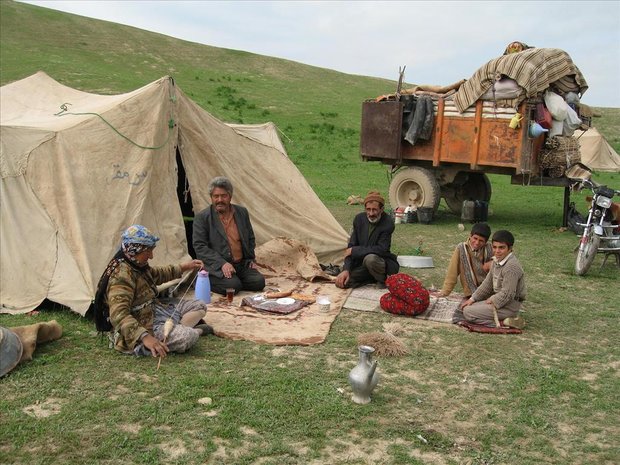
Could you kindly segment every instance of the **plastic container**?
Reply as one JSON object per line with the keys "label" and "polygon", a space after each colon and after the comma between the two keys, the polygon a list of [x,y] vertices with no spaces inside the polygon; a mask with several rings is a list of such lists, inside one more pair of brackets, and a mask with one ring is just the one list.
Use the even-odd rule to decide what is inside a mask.
{"label": "plastic container", "polygon": [[475,202],[472,200],[464,200],[462,206],[461,221],[466,222],[474,222],[474,216]]}
{"label": "plastic container", "polygon": [[549,132],[549,129],[547,129],[542,126],[539,123],[531,121],[533,122],[530,122],[529,130],[528,131],[529,137],[533,138],[537,138],[541,135],[547,132]]}
{"label": "plastic container", "polygon": [[397,260],[400,266],[404,267],[415,268],[433,268],[434,266],[432,257],[408,255],[397,256]]}
{"label": "plastic container", "polygon": [[475,200],[474,203],[474,223],[482,222],[486,222],[488,219],[488,201]]}
{"label": "plastic container", "polygon": [[201,270],[198,275],[195,287],[195,297],[197,300],[201,300],[206,303],[211,303],[211,290],[209,276],[208,272],[205,270]]}
{"label": "plastic container", "polygon": [[397,207],[394,212],[394,223],[397,224],[405,223],[406,219],[404,212],[404,208],[400,207]]}
{"label": "plastic container", "polygon": [[431,223],[434,215],[434,209],[430,207],[420,207],[417,211],[417,215],[419,222],[419,223],[427,225]]}
{"label": "plastic container", "polygon": [[418,221],[417,215],[417,211],[410,205],[410,206],[406,207],[404,213],[403,222],[408,224],[415,223]]}

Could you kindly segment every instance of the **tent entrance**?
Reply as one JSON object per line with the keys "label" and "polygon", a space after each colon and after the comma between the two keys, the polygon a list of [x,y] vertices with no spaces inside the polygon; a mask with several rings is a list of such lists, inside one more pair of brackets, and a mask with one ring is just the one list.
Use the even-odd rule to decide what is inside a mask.
{"label": "tent entrance", "polygon": [[193,220],[194,216],[193,205],[189,183],[178,146],[177,147],[176,152],[177,174],[178,172],[177,187],[177,195],[183,218],[188,246],[188,253],[192,258],[196,258],[192,240],[193,234]]}

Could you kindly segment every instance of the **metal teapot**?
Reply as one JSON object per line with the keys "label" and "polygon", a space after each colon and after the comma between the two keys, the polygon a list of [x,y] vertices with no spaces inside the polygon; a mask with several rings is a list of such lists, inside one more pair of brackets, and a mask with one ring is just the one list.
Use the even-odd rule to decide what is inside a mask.
{"label": "metal teapot", "polygon": [[363,345],[358,347],[359,353],[359,360],[358,365],[351,370],[348,377],[353,393],[352,398],[353,402],[360,404],[367,404],[371,400],[370,395],[378,383],[379,379],[379,375],[376,370],[377,366],[377,361],[372,362],[372,354],[376,350],[370,346]]}

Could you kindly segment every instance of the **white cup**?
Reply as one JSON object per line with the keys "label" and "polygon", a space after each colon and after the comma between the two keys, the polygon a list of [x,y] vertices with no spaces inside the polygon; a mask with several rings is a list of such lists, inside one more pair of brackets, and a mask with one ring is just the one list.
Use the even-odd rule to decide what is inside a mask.
{"label": "white cup", "polygon": [[328,312],[330,309],[331,303],[328,296],[322,295],[317,297],[317,303],[319,307],[319,310],[323,312]]}

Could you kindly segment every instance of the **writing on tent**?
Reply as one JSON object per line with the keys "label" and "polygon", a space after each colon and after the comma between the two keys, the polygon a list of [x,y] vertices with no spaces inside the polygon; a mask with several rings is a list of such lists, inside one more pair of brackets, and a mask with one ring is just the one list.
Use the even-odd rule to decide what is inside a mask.
{"label": "writing on tent", "polygon": [[144,181],[148,174],[147,170],[140,173],[133,174],[123,170],[119,164],[114,164],[113,167],[115,172],[111,179],[114,180],[126,180],[131,185],[140,185]]}

